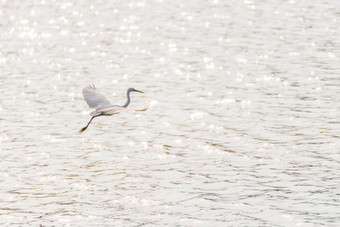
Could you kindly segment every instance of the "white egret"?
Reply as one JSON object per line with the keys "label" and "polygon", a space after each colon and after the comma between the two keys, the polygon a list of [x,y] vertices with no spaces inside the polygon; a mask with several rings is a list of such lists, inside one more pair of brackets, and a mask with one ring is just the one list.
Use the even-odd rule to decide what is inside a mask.
{"label": "white egret", "polygon": [[105,96],[100,93],[96,91],[96,89],[94,85],[89,85],[88,87],[84,88],[82,92],[85,100],[90,108],[95,108],[95,110],[89,114],[92,116],[90,120],[87,125],[80,130],[79,133],[81,133],[86,130],[89,125],[94,118],[101,116],[110,116],[118,113],[122,110],[126,108],[127,108],[130,103],[130,93],[133,92],[137,92],[144,93],[144,92],[137,90],[133,88],[129,88],[127,91],[127,102],[122,106],[117,105],[113,105],[107,100]]}

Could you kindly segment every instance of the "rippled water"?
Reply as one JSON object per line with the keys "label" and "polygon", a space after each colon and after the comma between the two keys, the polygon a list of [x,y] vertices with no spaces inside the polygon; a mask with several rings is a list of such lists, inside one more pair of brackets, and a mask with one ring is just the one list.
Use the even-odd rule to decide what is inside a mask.
{"label": "rippled water", "polygon": [[[0,226],[142,226],[276,226],[339,226],[340,220],[339,84],[339,1],[218,1],[142,1],[48,1],[10,1],[3,0],[0,4],[0,151]],[[114,103],[124,104],[126,88],[131,87],[142,90],[145,94],[133,93],[130,110],[115,116],[96,118],[84,134],[76,133],[90,120],[89,111],[80,91],[89,84],[93,84]],[[143,112],[133,111],[148,108]]]}

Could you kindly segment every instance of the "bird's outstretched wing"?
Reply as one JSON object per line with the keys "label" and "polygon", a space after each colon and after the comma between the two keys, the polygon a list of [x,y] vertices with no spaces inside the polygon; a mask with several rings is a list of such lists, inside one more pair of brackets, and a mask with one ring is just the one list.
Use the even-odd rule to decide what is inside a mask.
{"label": "bird's outstretched wing", "polygon": [[111,105],[111,104],[105,97],[105,96],[98,92],[96,90],[94,85],[89,85],[88,87],[84,88],[82,92],[85,100],[87,103],[89,107],[98,109],[98,107],[107,105]]}

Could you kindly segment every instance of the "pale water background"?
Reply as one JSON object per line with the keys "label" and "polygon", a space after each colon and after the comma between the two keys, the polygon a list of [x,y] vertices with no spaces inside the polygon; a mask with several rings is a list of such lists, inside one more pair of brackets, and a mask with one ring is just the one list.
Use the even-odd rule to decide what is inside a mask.
{"label": "pale water background", "polygon": [[[167,1],[96,1],[2,0],[0,6],[0,161],[0,226],[23,226],[172,226],[340,226],[340,153],[339,149],[340,71],[339,19],[340,0],[310,1],[255,1],[183,0]],[[133,93],[130,111],[111,117],[96,118],[87,130],[80,136],[77,131],[88,123],[90,111],[82,97],[81,89],[92,83],[115,104],[124,104],[126,100],[125,91],[130,87],[142,90],[145,94]],[[147,107],[145,112],[133,112]]]}

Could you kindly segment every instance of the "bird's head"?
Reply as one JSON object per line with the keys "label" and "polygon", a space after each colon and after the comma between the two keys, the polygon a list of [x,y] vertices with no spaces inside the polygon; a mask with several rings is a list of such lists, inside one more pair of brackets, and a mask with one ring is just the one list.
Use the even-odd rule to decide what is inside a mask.
{"label": "bird's head", "polygon": [[128,94],[130,92],[137,92],[144,93],[144,92],[137,90],[133,88],[129,88],[128,90]]}

